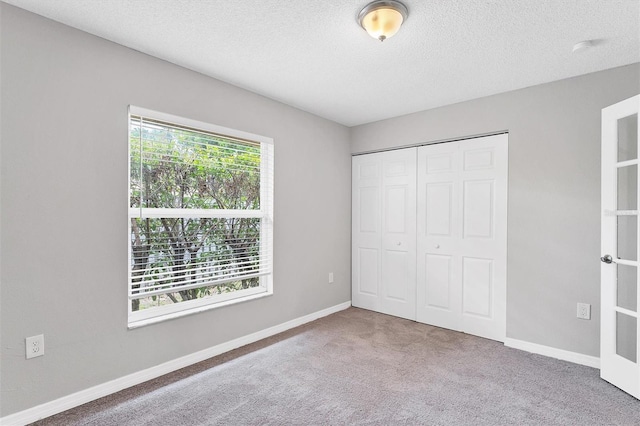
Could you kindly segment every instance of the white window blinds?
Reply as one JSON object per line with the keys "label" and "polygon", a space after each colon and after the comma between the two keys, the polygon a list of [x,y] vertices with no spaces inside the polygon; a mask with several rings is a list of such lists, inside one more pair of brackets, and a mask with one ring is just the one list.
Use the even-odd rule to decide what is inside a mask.
{"label": "white window blinds", "polygon": [[156,113],[142,114],[132,108],[130,118],[130,187],[129,192],[130,264],[129,284],[130,316],[144,318],[188,308],[195,302],[200,305],[270,290],[272,254],[273,144],[266,138]]}

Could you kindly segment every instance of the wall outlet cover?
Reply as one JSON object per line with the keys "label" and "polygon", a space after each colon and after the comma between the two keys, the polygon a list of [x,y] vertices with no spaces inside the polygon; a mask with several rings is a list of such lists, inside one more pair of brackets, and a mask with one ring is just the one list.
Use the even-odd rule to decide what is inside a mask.
{"label": "wall outlet cover", "polygon": [[577,306],[577,318],[582,319],[590,320],[591,318],[591,305],[586,303],[578,303]]}
{"label": "wall outlet cover", "polygon": [[26,353],[26,359],[42,356],[44,355],[44,335],[40,335],[28,337],[25,339],[26,343],[25,349]]}

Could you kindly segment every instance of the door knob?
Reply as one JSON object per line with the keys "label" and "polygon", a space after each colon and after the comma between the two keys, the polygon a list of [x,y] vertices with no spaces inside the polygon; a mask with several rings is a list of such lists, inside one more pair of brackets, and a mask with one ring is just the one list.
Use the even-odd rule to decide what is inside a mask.
{"label": "door knob", "polygon": [[437,244],[435,246],[436,249],[440,248],[440,246],[441,245]]}
{"label": "door knob", "polygon": [[614,263],[611,255],[610,255],[607,254],[600,258],[600,260],[604,263],[609,264]]}

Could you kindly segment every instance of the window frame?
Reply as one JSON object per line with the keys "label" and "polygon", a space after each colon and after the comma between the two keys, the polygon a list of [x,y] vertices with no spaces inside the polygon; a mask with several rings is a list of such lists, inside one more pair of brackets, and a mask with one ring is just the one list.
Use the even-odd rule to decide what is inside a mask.
{"label": "window frame", "polygon": [[[128,234],[127,239],[128,263],[127,296],[128,328],[130,329],[204,311],[273,295],[273,205],[274,183],[274,143],[272,138],[174,115],[132,105],[128,106],[127,170],[128,172],[127,207]],[[255,287],[152,308],[133,312],[131,302],[134,298],[131,292],[132,272],[131,218],[154,217],[215,218],[260,218],[260,251],[268,256],[269,272],[259,277],[259,285]],[[131,207],[131,116],[137,116],[213,134],[224,138],[244,140],[260,144],[260,210],[188,209],[158,208],[147,208]]]}

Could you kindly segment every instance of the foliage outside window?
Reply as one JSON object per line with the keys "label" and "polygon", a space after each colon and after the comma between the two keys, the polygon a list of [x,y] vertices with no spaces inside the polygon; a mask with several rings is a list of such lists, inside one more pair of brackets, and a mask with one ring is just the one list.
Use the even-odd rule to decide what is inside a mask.
{"label": "foliage outside window", "polygon": [[129,265],[129,325],[134,326],[207,308],[213,305],[252,298],[271,293],[273,177],[273,145],[271,139],[131,106],[129,120],[130,176],[129,183],[129,229],[130,238]]}

